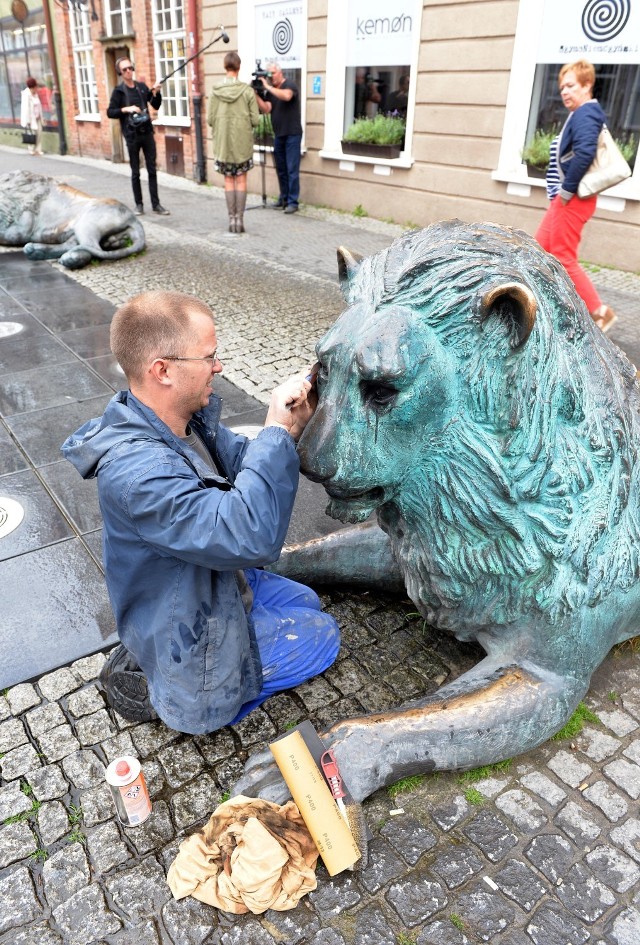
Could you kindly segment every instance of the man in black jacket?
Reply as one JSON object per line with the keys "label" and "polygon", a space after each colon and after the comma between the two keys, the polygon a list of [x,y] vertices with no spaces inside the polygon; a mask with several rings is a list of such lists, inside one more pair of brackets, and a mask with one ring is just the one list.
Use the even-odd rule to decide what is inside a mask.
{"label": "man in black jacket", "polygon": [[140,180],[140,150],[143,150],[148,176],[149,190],[153,212],[164,215],[170,214],[159,202],[156,169],[156,150],[153,126],[147,108],[149,103],[155,110],[160,107],[162,100],[159,83],[150,90],[144,83],[133,80],[134,67],[128,57],[122,57],[116,61],[116,70],[123,80],[120,84],[113,89],[107,113],[109,118],[120,120],[122,131],[127,144],[132,175],[132,186],[135,204],[135,214],[140,215],[144,212],[142,192]]}
{"label": "man in black jacket", "polygon": [[300,167],[302,134],[300,97],[298,88],[292,80],[286,78],[278,63],[272,61],[266,65],[270,75],[270,83],[263,77],[261,81],[267,96],[258,95],[257,102],[261,112],[270,113],[274,132],[274,156],[280,191],[279,197],[273,208],[283,208],[285,213],[291,214],[298,211],[300,184]]}

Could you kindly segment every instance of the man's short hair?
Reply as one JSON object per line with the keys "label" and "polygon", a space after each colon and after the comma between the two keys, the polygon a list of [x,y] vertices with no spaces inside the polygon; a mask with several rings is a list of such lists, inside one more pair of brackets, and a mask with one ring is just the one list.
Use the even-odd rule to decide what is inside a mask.
{"label": "man's short hair", "polygon": [[225,55],[223,64],[225,69],[236,72],[240,71],[241,64],[241,60],[237,52],[231,51]]}
{"label": "man's short hair", "polygon": [[36,79],[33,77],[28,77],[26,81],[26,86],[31,89],[32,88],[36,88],[38,84]]}
{"label": "man's short hair", "polygon": [[194,296],[178,292],[157,290],[141,293],[128,300],[116,312],[111,323],[110,334],[111,350],[124,372],[129,382],[139,382],[143,379],[145,371],[154,359],[163,356],[183,356],[193,337],[191,319],[192,314],[203,314],[213,318],[213,314],[208,305]]}

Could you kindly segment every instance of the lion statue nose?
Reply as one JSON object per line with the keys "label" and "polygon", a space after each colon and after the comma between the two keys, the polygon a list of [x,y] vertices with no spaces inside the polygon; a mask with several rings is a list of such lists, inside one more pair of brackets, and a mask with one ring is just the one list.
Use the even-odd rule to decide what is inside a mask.
{"label": "lion statue nose", "polygon": [[316,414],[304,432],[298,444],[297,449],[300,461],[300,471],[311,481],[323,484],[336,476],[337,470],[337,465],[333,457],[333,452],[327,442],[326,426],[316,422],[318,415]]}

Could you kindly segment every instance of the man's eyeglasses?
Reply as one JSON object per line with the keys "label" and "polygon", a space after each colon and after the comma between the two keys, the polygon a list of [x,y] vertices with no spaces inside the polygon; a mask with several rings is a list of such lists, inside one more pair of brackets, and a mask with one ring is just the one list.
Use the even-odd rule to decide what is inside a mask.
{"label": "man's eyeglasses", "polygon": [[212,368],[217,362],[217,347],[212,354],[204,357],[188,357],[166,356],[162,356],[162,360],[183,361],[207,361]]}
{"label": "man's eyeglasses", "polygon": [[125,66],[121,67],[121,72],[128,71],[135,71],[134,67],[132,66],[123,67]]}

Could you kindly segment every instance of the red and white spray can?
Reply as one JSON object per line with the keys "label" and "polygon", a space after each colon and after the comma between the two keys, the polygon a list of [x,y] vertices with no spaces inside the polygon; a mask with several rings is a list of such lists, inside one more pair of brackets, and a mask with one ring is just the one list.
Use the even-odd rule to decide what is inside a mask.
{"label": "red and white spray can", "polygon": [[149,817],[152,807],[145,779],[141,769],[140,761],[131,756],[123,756],[112,761],[108,766],[106,772],[106,779],[110,787],[119,819],[126,826],[136,826],[141,824]]}

